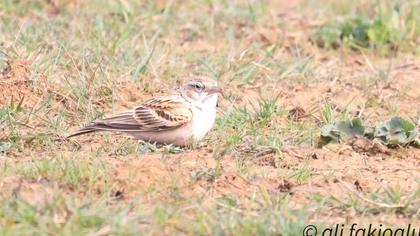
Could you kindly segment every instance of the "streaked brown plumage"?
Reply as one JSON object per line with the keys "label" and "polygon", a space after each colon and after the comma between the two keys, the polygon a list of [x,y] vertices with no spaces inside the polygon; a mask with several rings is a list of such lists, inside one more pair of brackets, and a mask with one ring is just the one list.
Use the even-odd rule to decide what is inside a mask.
{"label": "streaked brown plumage", "polygon": [[222,91],[217,86],[215,81],[188,81],[175,95],[155,97],[130,110],[119,113],[111,117],[95,121],[91,124],[66,136],[71,137],[97,131],[116,131],[126,133],[134,137],[145,141],[183,146],[187,145],[191,139],[196,141],[201,140],[214,123],[217,99],[217,93]]}

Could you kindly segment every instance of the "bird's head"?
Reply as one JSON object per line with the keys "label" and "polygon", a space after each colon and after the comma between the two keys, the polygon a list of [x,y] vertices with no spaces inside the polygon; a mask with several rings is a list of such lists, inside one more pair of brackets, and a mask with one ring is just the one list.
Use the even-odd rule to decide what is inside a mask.
{"label": "bird's head", "polygon": [[192,103],[197,105],[199,104],[214,103],[215,107],[217,100],[217,94],[222,92],[221,87],[217,86],[217,82],[214,80],[200,78],[198,79],[190,80],[183,85],[180,90],[181,94],[188,100]]}

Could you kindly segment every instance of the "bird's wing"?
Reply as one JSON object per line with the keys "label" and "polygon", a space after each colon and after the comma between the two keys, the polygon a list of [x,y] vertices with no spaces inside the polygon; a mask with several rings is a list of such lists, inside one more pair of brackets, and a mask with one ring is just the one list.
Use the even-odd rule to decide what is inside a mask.
{"label": "bird's wing", "polygon": [[191,121],[192,117],[192,111],[189,105],[185,101],[185,100],[177,96],[170,97],[160,97],[154,98],[135,108],[133,114],[134,117],[138,123],[142,126],[143,130],[148,131],[156,131],[169,129],[179,127]]}
{"label": "bird's wing", "polygon": [[102,130],[127,131],[159,131],[171,129],[179,127],[191,121],[192,117],[192,111],[186,102],[181,98],[177,96],[172,96],[168,97],[157,97],[147,101],[131,110],[117,114],[115,116],[94,122],[94,124],[90,127]]}

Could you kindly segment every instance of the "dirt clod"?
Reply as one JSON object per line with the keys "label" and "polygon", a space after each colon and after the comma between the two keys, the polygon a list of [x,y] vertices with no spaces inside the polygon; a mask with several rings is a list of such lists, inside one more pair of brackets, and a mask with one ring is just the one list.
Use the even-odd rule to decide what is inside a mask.
{"label": "dirt clod", "polygon": [[358,180],[357,179],[354,183],[355,186],[357,190],[361,192],[362,190],[363,192],[363,189]]}
{"label": "dirt clod", "polygon": [[370,155],[381,154],[388,154],[390,153],[387,147],[375,140],[370,140],[366,138],[356,138],[350,142],[351,147],[352,145],[353,150],[359,153]]}
{"label": "dirt clod", "polygon": [[267,155],[257,156],[254,158],[253,157],[253,162],[258,165],[263,166],[269,166],[276,167],[276,159],[274,155],[270,154]]}
{"label": "dirt clod", "polygon": [[298,106],[293,108],[288,112],[288,118],[294,121],[300,121],[307,116],[306,112],[302,107]]}
{"label": "dirt clod", "polygon": [[31,83],[29,80],[30,71],[29,70],[29,62],[22,60],[11,60],[7,62],[7,66],[3,70],[0,75],[0,87],[7,88],[9,89],[3,90],[0,94],[0,104],[6,104],[12,101],[19,101],[26,97],[30,96],[31,90]]}
{"label": "dirt clod", "polygon": [[277,189],[281,192],[290,192],[291,190],[295,185],[295,184],[285,179],[284,179],[278,184]]}

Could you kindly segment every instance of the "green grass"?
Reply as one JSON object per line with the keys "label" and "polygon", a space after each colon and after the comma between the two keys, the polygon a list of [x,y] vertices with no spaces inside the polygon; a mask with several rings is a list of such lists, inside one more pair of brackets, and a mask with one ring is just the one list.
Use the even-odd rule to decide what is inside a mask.
{"label": "green grass", "polygon": [[[342,106],[336,105],[335,96],[342,94],[326,92],[325,84],[347,91],[346,82],[360,86],[360,97],[368,96],[364,104],[366,109],[385,109],[383,116],[400,112],[398,96],[389,105],[374,91],[377,85],[392,81],[391,61],[387,67],[376,66],[376,59],[389,55],[389,51],[418,55],[417,40],[419,36],[418,2],[412,1],[361,2],[343,1],[301,1],[293,12],[309,21],[324,20],[323,25],[301,29],[294,24],[297,18],[269,5],[269,1],[227,1],[209,0],[180,2],[167,0],[162,6],[156,1],[106,1],[94,0],[72,5],[58,0],[58,14],[51,13],[46,0],[0,0],[0,87],[4,86],[2,77],[7,59],[28,61],[27,94],[0,105],[0,235],[158,235],[162,234],[215,235],[300,235],[305,225],[311,223],[329,225],[322,217],[332,208],[340,209],[338,215],[354,214],[372,219],[382,214],[398,220],[399,214],[413,221],[418,219],[418,190],[411,194],[402,189],[394,188],[362,195],[373,201],[388,204],[406,203],[403,208],[382,209],[355,196],[339,199],[323,194],[310,193],[297,203],[293,192],[278,190],[279,180],[291,181],[298,188],[310,188],[320,172],[311,166],[313,157],[306,152],[301,155],[286,154],[291,146],[298,151],[316,148],[321,126],[351,117],[357,104],[355,97]],[[216,79],[225,89],[225,97],[221,99],[215,127],[205,140],[206,147],[194,149],[144,144],[128,138],[102,133],[86,138],[67,140],[62,137],[68,131],[136,103],[145,98],[171,89],[182,81],[196,75],[205,75]],[[357,49],[355,55],[363,55],[372,70],[350,79],[339,63],[325,68],[324,54],[338,60],[348,56],[346,48]],[[135,177],[143,177],[135,162],[150,161],[149,156],[155,157],[169,176],[150,186],[137,185]],[[302,92],[318,86],[322,88],[316,98],[304,101],[306,116],[300,121],[288,117],[290,108],[297,105]],[[231,173],[249,184],[243,187],[249,196],[228,192],[219,197],[217,193]],[[342,48],[333,52],[311,45],[308,40],[311,30],[325,47]],[[127,180],[117,179],[113,174],[129,171]],[[21,181],[21,190],[14,181],[11,186],[1,185],[13,179]],[[405,62],[405,58],[393,53],[392,60]],[[260,30],[268,30],[268,36],[277,36],[274,42]],[[152,165],[146,180],[155,176]],[[255,163],[267,157],[269,165]],[[373,111],[360,114],[368,119]],[[121,169],[115,162],[131,167]],[[338,174],[332,172],[329,182]],[[203,191],[189,192],[190,188]],[[298,34],[304,37],[292,39]]]}
{"label": "green grass", "polygon": [[[214,199],[215,205],[211,207],[203,205],[200,197],[186,198],[178,194],[176,185],[162,202],[153,208],[142,205],[137,198],[119,205],[114,190],[109,187],[113,183],[105,176],[106,170],[101,161],[97,161],[91,166],[87,160],[80,159],[72,160],[45,160],[31,159],[31,160],[12,163],[2,163],[1,179],[7,176],[22,176],[24,184],[35,184],[42,189],[52,189],[47,195],[39,189],[35,199],[27,199],[18,189],[16,194],[11,197],[1,198],[2,204],[0,208],[1,223],[2,227],[0,233],[4,235],[33,235],[56,234],[67,235],[97,233],[101,232],[105,234],[120,235],[145,234],[168,230],[172,232],[200,235],[214,234],[251,235],[257,234],[274,235],[278,232],[282,232],[286,235],[294,235],[303,228],[303,219],[309,214],[304,211],[289,209],[288,204],[289,200],[287,196],[282,197],[268,194],[265,189],[261,191],[267,195],[262,202],[256,199],[251,199],[246,201],[231,199]],[[214,181],[212,175],[216,174],[215,170],[203,170],[196,173],[196,180],[204,178],[208,181]],[[79,193],[78,189],[87,189],[87,193],[83,192]],[[138,197],[146,193],[139,192]]]}
{"label": "green grass", "polygon": [[109,206],[109,197],[105,196],[101,198],[92,200],[88,199],[83,200],[79,199],[75,200],[72,196],[64,196],[58,193],[53,195],[51,201],[45,206],[40,207],[31,205],[23,200],[17,198],[6,200],[0,211],[0,216],[2,216],[2,227],[0,231],[0,235],[38,235],[55,234],[66,235],[104,233],[102,234],[125,235],[142,234],[146,232],[144,229],[145,216],[140,212],[128,215],[130,209],[130,205],[123,207],[117,207]]}
{"label": "green grass", "polygon": [[355,50],[361,50],[365,48],[374,49],[381,53],[385,53],[394,52],[400,50],[418,53],[420,48],[416,44],[420,34],[419,15],[419,3],[416,1],[397,1],[372,1],[362,8],[357,8],[349,14],[344,15],[344,20],[339,21],[333,20],[315,30],[313,37],[314,42],[320,47],[337,48],[343,45]]}

